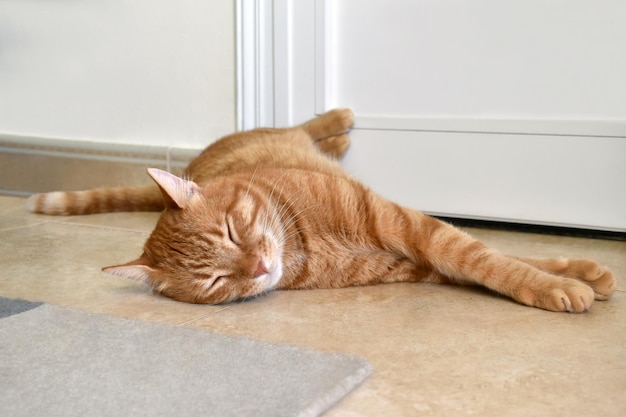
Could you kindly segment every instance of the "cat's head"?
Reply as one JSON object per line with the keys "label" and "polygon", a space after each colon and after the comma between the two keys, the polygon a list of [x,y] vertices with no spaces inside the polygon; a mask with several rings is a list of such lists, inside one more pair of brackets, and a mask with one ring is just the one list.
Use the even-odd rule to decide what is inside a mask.
{"label": "cat's head", "polygon": [[144,282],[163,295],[183,302],[216,304],[255,296],[270,291],[278,285],[282,275],[282,267],[280,237],[269,204],[251,193],[245,183],[216,181],[202,188],[193,182],[156,169],[149,169],[149,174],[161,188],[166,206],[154,230],[144,246],[144,253],[136,260],[126,264],[102,268],[105,272]]}

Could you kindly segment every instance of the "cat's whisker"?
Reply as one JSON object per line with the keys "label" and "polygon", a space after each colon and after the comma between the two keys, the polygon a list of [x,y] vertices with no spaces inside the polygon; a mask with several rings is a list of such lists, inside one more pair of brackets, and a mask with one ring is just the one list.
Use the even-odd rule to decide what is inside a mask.
{"label": "cat's whisker", "polygon": [[278,184],[281,180],[287,173],[287,171],[284,171],[276,181],[272,189],[268,198],[268,204],[267,202],[266,212],[263,229],[263,234],[265,234],[267,229],[267,222],[269,214],[269,211],[272,199],[273,196],[275,191]]}
{"label": "cat's whisker", "polygon": [[306,211],[320,204],[313,204],[298,211],[298,212],[290,214],[287,218],[274,219],[280,222],[279,223],[280,227],[276,230],[277,236],[277,242],[281,247],[292,237],[302,233],[308,228],[296,227],[291,231],[289,233],[285,233],[286,230],[295,225],[298,219],[302,219],[302,214]]}
{"label": "cat's whisker", "polygon": [[285,214],[289,209],[291,207],[289,202],[285,202],[281,208],[277,213],[276,210],[270,220],[269,228],[279,234],[283,229],[287,227],[289,222],[289,216],[286,220],[284,217]]}
{"label": "cat's whisker", "polygon": [[[294,221],[290,224],[286,224],[285,227],[281,228],[279,232],[279,238],[289,238],[293,236],[301,233],[305,233],[314,230],[310,227],[304,226],[298,226]],[[290,227],[291,231],[287,231]]]}
{"label": "cat's whisker", "polygon": [[291,199],[285,199],[280,209],[276,213],[277,219],[275,220],[282,221],[283,221],[283,214],[292,208],[300,203],[301,199],[301,195],[296,196],[295,195],[296,199],[292,194]]}
{"label": "cat's whisker", "polygon": [[303,218],[302,214],[308,210],[312,208],[321,205],[319,204],[313,204],[302,209],[297,212],[292,214],[286,219],[284,221],[285,224],[295,224],[296,220],[301,219]]}
{"label": "cat's whisker", "polygon": [[[284,171],[278,178],[274,184],[268,198],[267,205],[265,211],[265,220],[263,224],[263,234],[267,233],[267,227],[268,223],[267,222],[270,210],[272,203],[272,198],[276,189],[276,188],[285,175],[287,175],[287,171]],[[274,211],[278,206],[279,201],[280,203],[280,198],[284,190],[284,183],[281,188],[280,193],[276,199],[276,204],[274,207]]]}
{"label": "cat's whisker", "polygon": [[274,215],[271,220],[270,228],[275,229],[279,226],[283,228],[286,227],[285,224],[284,214],[290,210],[293,206],[290,201],[285,201],[281,207]]}
{"label": "cat's whisker", "polygon": [[245,196],[246,200],[249,196],[249,193],[252,186],[258,170],[260,164],[258,162],[257,164],[250,179],[250,181],[246,190]]}
{"label": "cat's whisker", "polygon": [[282,217],[283,212],[288,210],[288,209],[292,207],[292,202],[286,199],[282,205],[281,206],[280,210],[278,210],[278,206],[280,202],[284,189],[285,184],[283,183],[281,187],[280,193],[276,199],[276,202],[274,208],[275,216],[277,216],[272,219],[275,221],[279,221]]}
{"label": "cat's whisker", "polygon": [[283,211],[287,210],[287,208],[290,203],[286,201],[281,205],[280,210],[278,208],[284,187],[283,186],[279,195],[276,199],[276,202],[274,206],[274,213],[276,213],[274,220],[277,218],[282,216]]}
{"label": "cat's whisker", "polygon": [[300,235],[310,229],[296,229],[291,232],[283,235],[278,238],[276,243],[281,247],[283,247],[292,237]]}

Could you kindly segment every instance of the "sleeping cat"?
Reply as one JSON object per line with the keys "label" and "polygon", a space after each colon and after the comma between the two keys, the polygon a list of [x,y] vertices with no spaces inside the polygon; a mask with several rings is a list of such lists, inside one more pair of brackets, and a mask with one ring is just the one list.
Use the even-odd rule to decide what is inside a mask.
{"label": "sleeping cat", "polygon": [[530,259],[507,256],[490,249],[460,230],[415,210],[400,206],[378,195],[346,173],[337,161],[350,146],[347,133],[353,124],[352,111],[337,108],[293,129],[259,129],[230,135],[212,144],[190,163],[182,179],[158,169],[147,170],[157,186],[100,189],[77,192],[62,192],[33,195],[26,204],[32,212],[50,214],[82,214],[117,211],[164,211],[138,259],[126,264],[103,268],[106,272],[146,283],[159,293],[180,301],[195,303],[222,303],[256,296],[277,289],[333,288],[405,281],[481,285],[524,304],[552,311],[585,312],[595,300],[607,300],[616,289],[616,282],[610,271],[589,259]]}

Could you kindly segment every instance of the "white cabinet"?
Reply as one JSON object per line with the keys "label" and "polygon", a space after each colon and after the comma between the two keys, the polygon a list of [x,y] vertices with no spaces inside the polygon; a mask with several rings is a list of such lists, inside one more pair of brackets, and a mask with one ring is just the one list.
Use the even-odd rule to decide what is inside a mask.
{"label": "white cabinet", "polygon": [[532,0],[405,0],[275,0],[240,3],[240,79],[241,127],[294,124],[333,107],[351,107],[357,114],[352,146],[344,162],[346,168],[380,193],[408,206],[439,215],[622,231],[626,231],[626,56],[626,2],[619,0],[596,2],[589,0],[546,1]]}

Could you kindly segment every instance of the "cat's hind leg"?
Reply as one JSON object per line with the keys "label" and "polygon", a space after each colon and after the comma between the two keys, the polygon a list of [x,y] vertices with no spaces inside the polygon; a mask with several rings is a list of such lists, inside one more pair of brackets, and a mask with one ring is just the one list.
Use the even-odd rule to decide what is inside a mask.
{"label": "cat's hind leg", "polygon": [[588,259],[570,259],[566,258],[550,259],[516,258],[543,271],[556,275],[579,280],[593,288],[595,300],[608,300],[617,288],[617,282],[611,271],[607,268],[600,265],[596,262]]}
{"label": "cat's hind leg", "polygon": [[317,117],[305,123],[300,126],[309,136],[318,149],[330,156],[336,158],[341,158],[348,149],[350,142],[347,132],[351,129],[354,124],[354,117],[351,109],[334,109]]}
{"label": "cat's hind leg", "polygon": [[314,143],[322,152],[336,159],[343,157],[350,145],[350,140],[348,134],[342,134],[340,135],[327,137],[316,141]]}
{"label": "cat's hind leg", "polygon": [[311,138],[315,141],[334,136],[337,136],[348,132],[354,124],[354,117],[352,111],[346,108],[331,110],[315,118],[310,120],[299,126],[301,128],[307,132]]}

